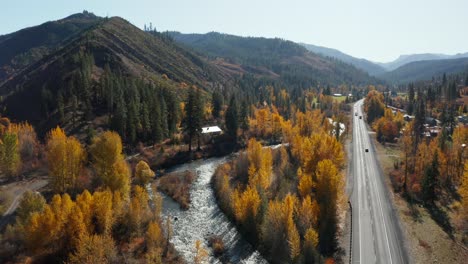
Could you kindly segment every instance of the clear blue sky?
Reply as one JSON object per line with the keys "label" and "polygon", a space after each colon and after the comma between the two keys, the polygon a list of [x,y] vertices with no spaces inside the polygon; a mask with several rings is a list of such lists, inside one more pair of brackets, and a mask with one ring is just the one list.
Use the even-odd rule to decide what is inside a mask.
{"label": "clear blue sky", "polygon": [[276,0],[153,0],[87,0],[79,1],[57,0],[18,0],[6,1],[0,4],[0,34],[6,34],[27,27],[62,18],[85,9],[101,16],[121,16],[141,28],[146,23],[152,22],[159,31],[174,30],[186,33],[204,33],[212,31],[248,36],[280,37],[286,39],[334,48],[354,56],[382,62],[391,61],[401,54],[422,53],[442,53],[453,54],[468,51],[467,15],[468,7],[468,0],[287,0],[280,1]]}

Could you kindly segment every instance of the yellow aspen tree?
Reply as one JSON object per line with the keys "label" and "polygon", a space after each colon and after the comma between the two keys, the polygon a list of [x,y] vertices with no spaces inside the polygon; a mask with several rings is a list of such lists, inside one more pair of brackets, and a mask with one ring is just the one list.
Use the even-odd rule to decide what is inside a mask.
{"label": "yellow aspen tree", "polygon": [[312,201],[311,197],[308,194],[302,201],[302,202],[299,207],[298,205],[297,212],[297,222],[298,228],[301,234],[305,234],[306,230],[312,227],[317,229],[318,223],[319,211],[319,207],[316,201]]}
{"label": "yellow aspen tree", "polygon": [[316,248],[318,245],[319,240],[318,235],[318,234],[314,228],[308,228],[306,232],[304,238],[304,244],[309,245],[314,248]]}
{"label": "yellow aspen tree", "polygon": [[82,214],[84,224],[88,233],[93,233],[94,231],[94,227],[92,222],[93,216],[93,197],[89,192],[87,189],[80,194],[76,196],[76,205],[80,210]]}
{"label": "yellow aspen tree", "polygon": [[77,139],[73,137],[67,137],[61,128],[57,127],[49,132],[47,139],[47,145],[46,145],[49,175],[51,179],[52,186],[55,192],[64,192],[75,187],[75,183],[78,176],[82,169],[85,158],[85,152],[83,147]]}
{"label": "yellow aspen tree", "polygon": [[112,192],[108,190],[100,192],[95,192],[93,195],[93,207],[94,217],[96,218],[95,225],[95,232],[98,234],[102,234],[106,235],[110,234],[111,229],[114,222],[112,207]]}
{"label": "yellow aspen tree", "polygon": [[136,232],[137,234],[141,234],[143,224],[148,217],[149,209],[148,202],[149,198],[147,192],[143,188],[139,186],[135,186],[131,200],[130,204],[129,217],[132,227]]}
{"label": "yellow aspen tree", "polygon": [[288,219],[287,226],[287,233],[289,248],[289,252],[291,260],[293,261],[299,256],[301,248],[300,241],[300,237],[294,221],[292,217]]}
{"label": "yellow aspen tree", "polygon": [[123,148],[120,136],[114,132],[108,131],[94,138],[90,150],[93,162],[92,163],[97,175],[102,182],[104,186],[109,188],[113,191],[119,190],[124,196],[128,196],[130,189],[130,171],[127,163],[122,154],[122,150]]}
{"label": "yellow aspen tree", "polygon": [[325,251],[331,250],[336,246],[337,218],[337,212],[338,204],[342,191],[344,185],[343,180],[338,170],[331,160],[326,159],[321,161],[318,163],[316,172],[317,178],[317,199],[320,210],[320,218],[319,233],[321,249]]}
{"label": "yellow aspen tree", "polygon": [[255,187],[248,186],[244,192],[242,192],[237,189],[233,192],[233,198],[232,196],[235,218],[240,222],[244,222],[249,217],[255,218],[258,212],[258,209],[260,205],[261,201],[260,197]]}
{"label": "yellow aspen tree", "polygon": [[298,175],[299,180],[298,187],[298,192],[300,196],[301,197],[305,197],[311,194],[312,190],[312,189],[314,186],[313,182],[312,177],[310,174],[306,174],[302,172],[301,168],[299,168],[297,173]]}
{"label": "yellow aspen tree", "polygon": [[65,226],[65,230],[67,239],[64,240],[68,243],[67,250],[70,251],[74,251],[78,246],[80,241],[83,237],[88,235],[86,224],[84,222],[83,212],[82,214],[80,207],[75,205],[73,208],[72,213],[68,215],[67,225]]}
{"label": "yellow aspen tree", "polygon": [[135,178],[138,184],[145,185],[151,181],[151,180],[155,175],[154,171],[152,171],[148,164],[144,161],[142,160],[138,162],[135,168]]}
{"label": "yellow aspen tree", "polygon": [[157,248],[157,247],[161,248],[163,244],[164,238],[160,225],[156,222],[154,221],[150,221],[147,228],[146,237],[146,244],[147,248]]}
{"label": "yellow aspen tree", "polygon": [[73,264],[78,264],[109,263],[114,263],[116,260],[117,251],[115,247],[115,243],[111,236],[101,235],[91,235],[89,236],[85,236],[81,239],[77,248],[72,254],[70,254],[68,263]]}
{"label": "yellow aspen tree", "polygon": [[272,165],[272,158],[271,149],[267,148],[263,149],[261,143],[256,141],[255,139],[250,139],[248,145],[247,153],[249,162],[249,167],[248,171],[249,179],[249,184],[253,186],[259,186],[266,190],[268,189],[271,183]]}

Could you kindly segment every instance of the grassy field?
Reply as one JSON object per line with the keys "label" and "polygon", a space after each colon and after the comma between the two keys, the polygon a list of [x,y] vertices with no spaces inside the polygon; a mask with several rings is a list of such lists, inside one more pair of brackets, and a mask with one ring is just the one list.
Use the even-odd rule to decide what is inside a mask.
{"label": "grassy field", "polygon": [[342,102],[346,100],[346,96],[341,96],[337,97],[333,96],[333,99],[338,102]]}

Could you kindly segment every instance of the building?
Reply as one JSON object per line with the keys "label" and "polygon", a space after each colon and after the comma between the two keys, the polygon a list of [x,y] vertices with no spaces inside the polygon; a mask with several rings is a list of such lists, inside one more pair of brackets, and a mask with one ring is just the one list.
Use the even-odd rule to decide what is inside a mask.
{"label": "building", "polygon": [[222,129],[217,126],[208,126],[206,127],[202,127],[202,133],[201,131],[202,136],[202,140],[203,144],[209,143],[209,142],[213,143],[213,141],[214,137],[219,135],[223,133]]}

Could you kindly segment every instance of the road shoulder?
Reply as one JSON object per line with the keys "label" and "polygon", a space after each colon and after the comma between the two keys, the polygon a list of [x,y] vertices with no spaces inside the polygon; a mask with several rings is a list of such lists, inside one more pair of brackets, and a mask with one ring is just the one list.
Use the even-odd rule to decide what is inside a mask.
{"label": "road shoulder", "polygon": [[390,172],[393,168],[394,161],[398,159],[400,153],[398,147],[384,146],[376,141],[375,136],[371,136],[376,150],[377,157],[384,174],[384,179],[386,186],[390,192],[390,197],[399,216],[402,231],[406,241],[405,246],[407,252],[412,263],[464,263],[468,256],[467,251],[461,247],[458,243],[451,239],[435,221],[430,216],[426,209],[418,206],[413,206],[409,204],[398,194],[393,191],[389,176]]}

